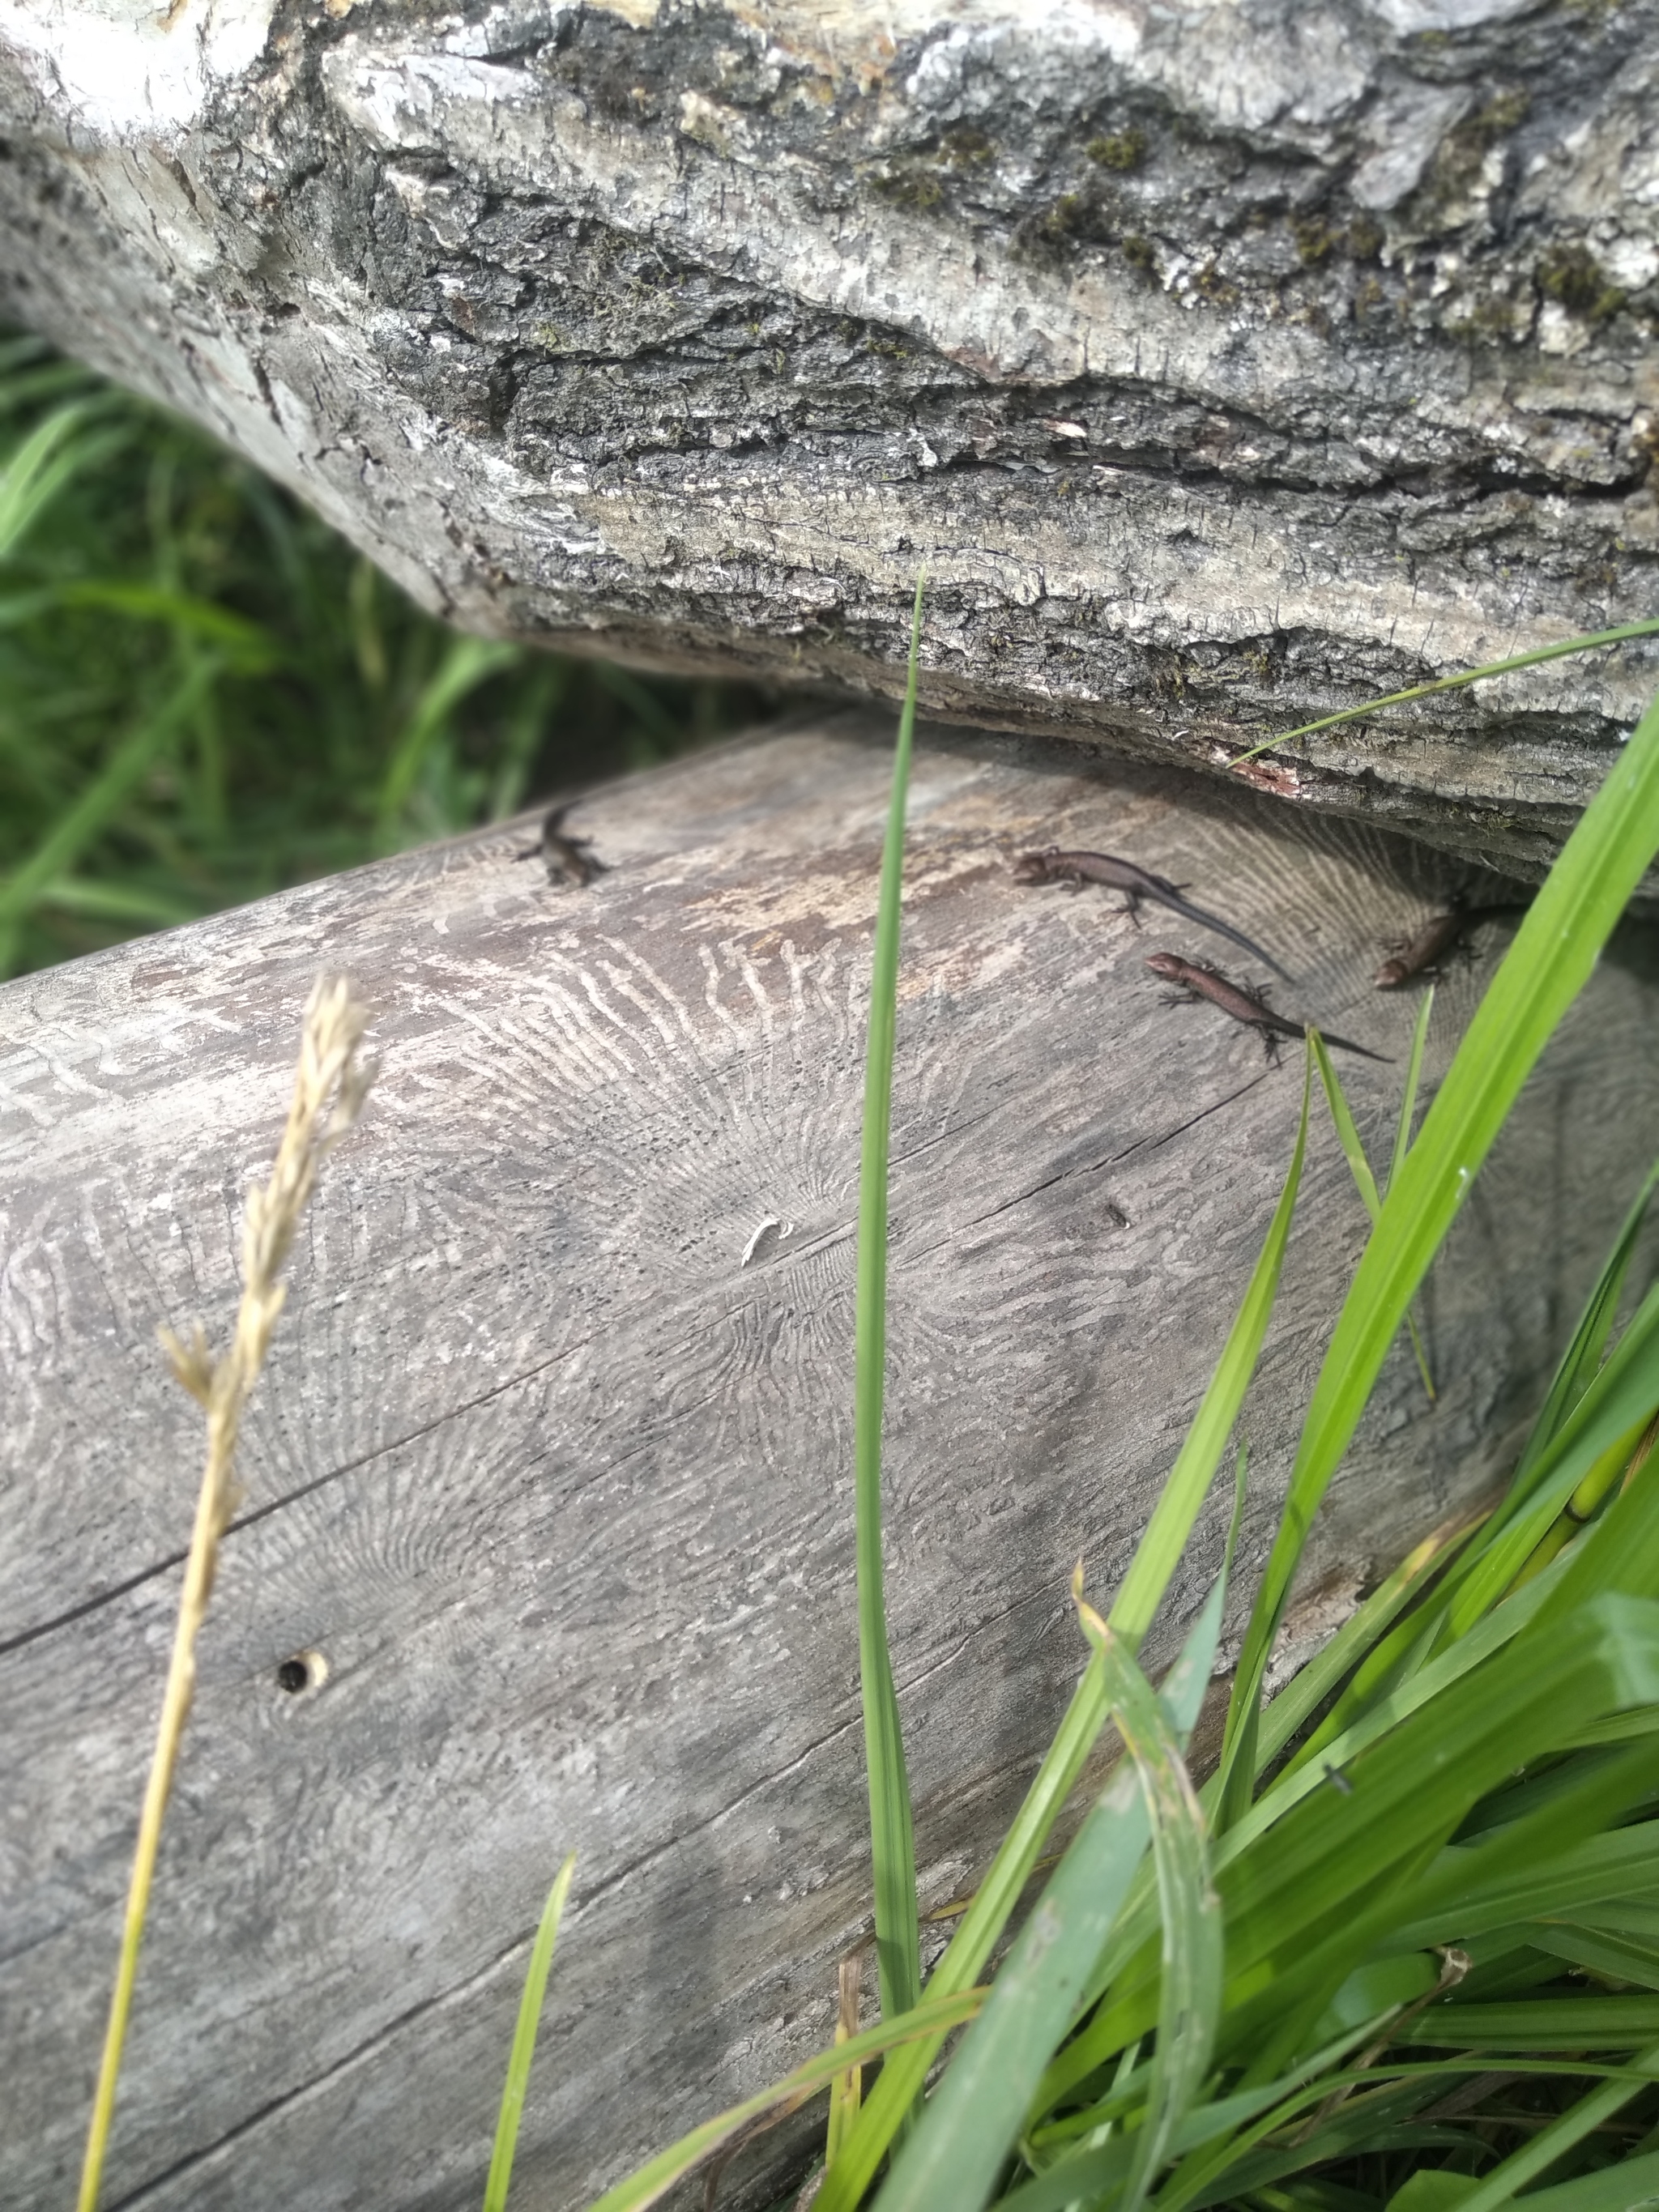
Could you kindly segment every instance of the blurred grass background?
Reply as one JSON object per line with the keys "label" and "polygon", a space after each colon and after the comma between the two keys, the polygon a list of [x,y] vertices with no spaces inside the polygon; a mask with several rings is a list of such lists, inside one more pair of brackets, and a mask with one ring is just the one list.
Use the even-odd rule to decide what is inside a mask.
{"label": "blurred grass background", "polygon": [[102,381],[31,337],[0,336],[0,976],[14,975],[518,811],[547,793],[662,760],[758,717],[769,702],[751,686],[661,678],[461,636],[425,614],[325,524],[252,467],[179,420]]}

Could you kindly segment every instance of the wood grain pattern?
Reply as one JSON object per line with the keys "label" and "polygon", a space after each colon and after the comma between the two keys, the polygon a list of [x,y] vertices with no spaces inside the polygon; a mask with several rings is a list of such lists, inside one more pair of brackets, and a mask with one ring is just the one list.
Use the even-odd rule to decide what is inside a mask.
{"label": "wood grain pattern", "polygon": [[[477,2202],[527,1945],[560,1855],[580,1854],[514,2183],[523,2212],[578,2206],[653,2147],[829,2037],[837,1955],[866,1909],[851,1514],[852,1288],[864,1000],[890,740],[884,723],[845,715],[747,741],[590,795],[571,817],[611,870],[586,891],[550,887],[514,827],[365,869],[0,990],[0,1321],[7,1406],[0,1616],[1,2200],[61,2203],[76,2160],[198,1467],[198,1422],[155,1352],[158,1322],[229,1322],[240,1195],[275,1141],[303,998],[319,966],[349,968],[374,1004],[383,1079],[313,1205],[240,1466],[247,1498],[227,1547],[148,1936],[106,2203],[154,2208],[463,2207]],[[1006,742],[934,730],[916,763],[895,1109],[890,1459],[890,1606],[927,1903],[957,1893],[984,1862],[1079,1667],[1065,1577],[1080,1553],[1099,1595],[1121,1570],[1218,1350],[1289,1158],[1298,1079],[1210,1008],[1166,1008],[1145,952],[1218,947],[1157,913],[1137,933],[1101,896],[1016,886],[1010,858],[1049,839],[1130,853],[1276,948],[1300,980],[1274,1002],[1402,1054],[1415,1002],[1370,988],[1382,941],[1407,934],[1446,885],[1386,836]],[[1377,1559],[1497,1470],[1659,1131],[1654,935],[1631,925],[1568,1022],[1470,1203],[1425,1304],[1439,1407],[1397,1354],[1334,1495],[1313,1580]],[[1247,1568],[1263,1555],[1304,1399],[1364,1217],[1322,1123],[1263,1370],[1253,1394]],[[1503,939],[1490,929],[1443,988],[1429,1073],[1440,1070]],[[1343,1068],[1373,1155],[1386,1158],[1399,1068]],[[1156,1646],[1167,1651],[1218,1557],[1220,1510],[1207,1516]],[[327,1681],[288,1695],[276,1669],[301,1650],[325,1655]]]}

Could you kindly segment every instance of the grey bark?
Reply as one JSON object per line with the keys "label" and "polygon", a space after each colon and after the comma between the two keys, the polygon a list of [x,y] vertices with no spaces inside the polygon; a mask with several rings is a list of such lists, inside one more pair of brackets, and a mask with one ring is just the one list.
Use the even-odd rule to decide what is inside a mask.
{"label": "grey bark", "polygon": [[[106,2205],[171,2212],[476,2208],[530,1935],[560,1856],[580,1854],[514,2182],[521,2212],[569,2212],[659,2145],[830,2039],[838,1954],[864,1931],[868,1892],[853,1577],[850,1371],[863,1016],[891,732],[852,718],[703,756],[586,798],[570,819],[610,871],[582,891],[550,886],[515,826],[361,871],[0,988],[0,1341],[4,1403],[0,1611],[0,2201],[32,2210],[70,2200],[200,1455],[199,1414],[165,1375],[155,1327],[230,1324],[241,1200],[280,1129],[302,1002],[319,967],[349,968],[375,1008],[382,1080],[318,1190],[240,1464],[246,1497],[226,1546],[145,1948]],[[1210,1007],[1166,1007],[1143,956],[1204,941],[1158,914],[1138,933],[1102,895],[1018,886],[1009,860],[1048,838],[1131,851],[1274,949],[1298,979],[1279,1004],[1399,1056],[1416,1008],[1370,986],[1382,942],[1408,934],[1445,890],[1414,848],[1252,794],[938,731],[917,756],[896,1066],[888,1440],[889,1596],[927,1907],[961,1893],[982,1868],[1082,1664],[1066,1583],[1079,1554],[1098,1598],[1121,1574],[1223,1342],[1282,1182],[1300,1105],[1299,1076]],[[1659,933],[1632,921],[1617,937],[1474,1188],[1421,1310],[1442,1395],[1435,1409],[1397,1346],[1322,1524],[1297,1622],[1328,1630],[1358,1582],[1498,1474],[1659,1133]],[[1266,1359],[1244,1417],[1253,1453],[1240,1595],[1264,1556],[1306,1395],[1366,1224],[1343,1160],[1320,1121]],[[1504,939],[1489,928],[1441,986],[1425,1075],[1432,1089]],[[1218,1564],[1227,1501],[1207,1510],[1151,1649],[1166,1657]],[[1399,1066],[1344,1064],[1372,1158],[1388,1154]],[[800,2136],[748,2153],[753,2185],[785,2179]],[[327,1680],[290,1695],[278,1669],[320,1653]]]}
{"label": "grey bark", "polygon": [[[611,5],[186,0],[137,25],[80,0],[16,0],[0,31],[0,307],[209,423],[295,486],[426,601],[472,628],[640,659],[893,690],[916,568],[930,565],[926,694],[935,712],[1217,769],[1242,739],[1430,675],[1654,611],[1659,449],[1659,0],[1316,0],[1026,6],[1007,0]],[[1285,796],[1406,826],[1447,848],[1535,874],[1644,702],[1659,659],[1635,651],[1607,666],[1570,664],[1330,738],[1260,777]]]}

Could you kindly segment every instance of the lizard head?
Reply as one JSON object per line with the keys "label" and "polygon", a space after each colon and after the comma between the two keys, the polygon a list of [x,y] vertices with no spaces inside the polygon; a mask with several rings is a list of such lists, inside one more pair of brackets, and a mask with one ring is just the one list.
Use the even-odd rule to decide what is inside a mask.
{"label": "lizard head", "polygon": [[1014,872],[1018,880],[1029,883],[1045,880],[1052,872],[1052,865],[1060,848],[1056,845],[1051,845],[1041,850],[1027,852],[1018,858],[1014,865]]}
{"label": "lizard head", "polygon": [[1178,956],[1160,952],[1148,957],[1145,964],[1154,973],[1170,981],[1178,981],[1182,979],[1185,964]]}

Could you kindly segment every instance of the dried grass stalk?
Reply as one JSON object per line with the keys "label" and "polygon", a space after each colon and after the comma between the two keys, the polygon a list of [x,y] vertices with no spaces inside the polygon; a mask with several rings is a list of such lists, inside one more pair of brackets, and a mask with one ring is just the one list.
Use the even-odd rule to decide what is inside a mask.
{"label": "dried grass stalk", "polygon": [[239,1500],[233,1466],[240,1419],[262,1365],[286,1293],[280,1277],[322,1163],[356,1121],[375,1071],[358,1056],[368,1015],[344,978],[319,978],[307,1008],[292,1103],[269,1182],[251,1190],[246,1206],[242,1245],[242,1293],[231,1347],[216,1361],[199,1322],[187,1343],[165,1328],[159,1333],[177,1379],[207,1411],[206,1456],[156,1740],[136,1844],[118,1963],[83,2162],[76,2212],[95,2212],[139,1951],[163,1820],[196,1681],[195,1645],[212,1591],[220,1545]]}

